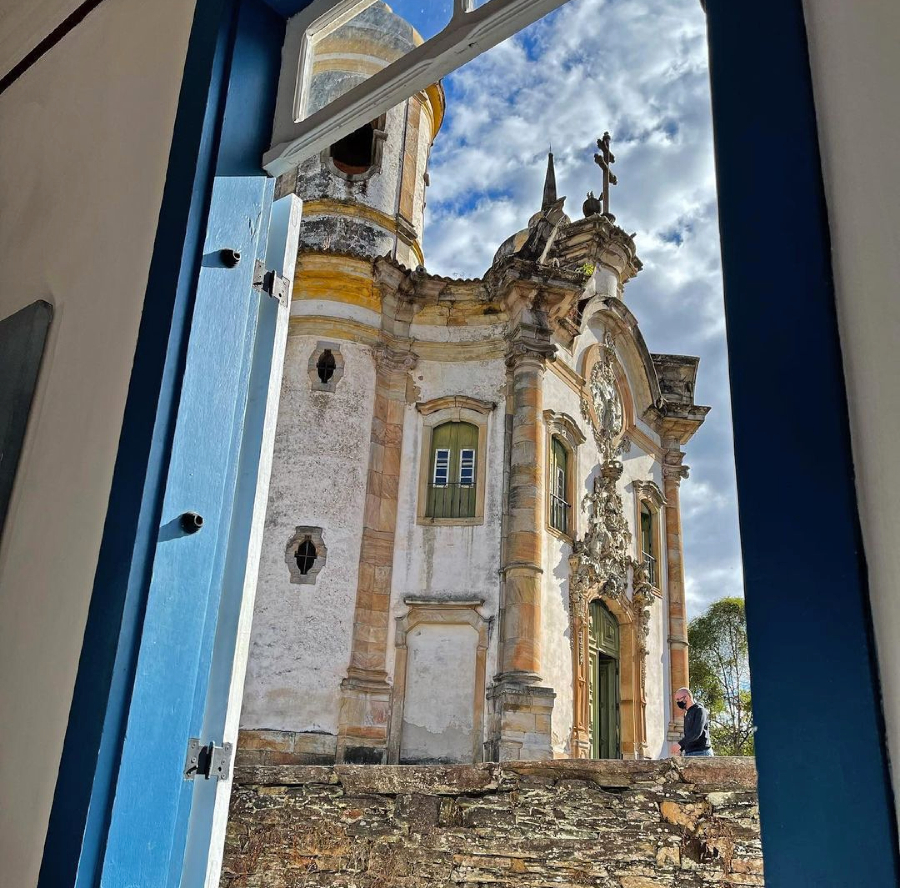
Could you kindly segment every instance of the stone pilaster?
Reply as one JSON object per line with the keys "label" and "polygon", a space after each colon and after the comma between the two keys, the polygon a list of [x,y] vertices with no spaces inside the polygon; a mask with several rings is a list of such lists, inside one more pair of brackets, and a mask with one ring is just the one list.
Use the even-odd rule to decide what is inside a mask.
{"label": "stone pilaster", "polygon": [[382,346],[375,349],[376,377],[364,522],[360,555],[350,663],[342,687],[336,757],[337,762],[364,763],[384,763],[386,759],[391,692],[386,670],[386,655],[401,454],[408,374],[418,360],[411,352],[396,351]]}
{"label": "stone pilaster", "polygon": [[[680,509],[680,483],[688,474],[688,468],[682,464],[684,454],[677,445],[665,451],[663,466],[664,494],[666,500],[665,517],[668,596],[669,645],[671,689],[670,701],[674,698],[674,693],[679,687],[689,687],[689,663],[681,514]],[[669,739],[676,739],[683,734],[683,716],[675,715],[673,709],[673,718],[669,725]]]}
{"label": "stone pilaster", "polygon": [[508,409],[512,416],[512,427],[507,511],[502,573],[503,587],[500,648],[500,669],[489,695],[492,705],[489,754],[499,760],[552,758],[550,720],[555,693],[552,689],[539,687],[541,662],[542,534],[544,507],[544,437],[542,423],[542,386],[546,360],[553,357],[554,347],[538,330],[529,328],[524,334],[521,329],[513,343],[507,361],[510,372],[511,393]]}

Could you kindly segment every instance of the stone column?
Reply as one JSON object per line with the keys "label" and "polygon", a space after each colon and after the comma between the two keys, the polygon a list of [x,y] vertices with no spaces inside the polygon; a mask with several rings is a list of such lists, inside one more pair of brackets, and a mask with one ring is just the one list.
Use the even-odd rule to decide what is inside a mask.
{"label": "stone column", "polygon": [[[670,705],[674,708],[674,693],[678,688],[689,686],[689,664],[681,515],[680,508],[680,483],[688,474],[688,468],[682,464],[684,453],[675,445],[669,447],[664,454],[663,471],[665,505],[666,547],[668,588],[669,645],[671,686]],[[683,733],[683,715],[677,715],[675,708],[669,726],[669,739],[677,740]]]}
{"label": "stone column", "polygon": [[360,763],[386,763],[391,692],[386,670],[386,655],[404,415],[407,407],[406,390],[408,373],[417,364],[417,357],[410,352],[398,352],[382,346],[375,349],[376,380],[362,541],[360,555],[350,663],[342,685],[336,757],[337,762]]}
{"label": "stone column", "polygon": [[503,584],[500,649],[500,671],[488,695],[493,705],[491,728],[491,757],[498,760],[552,758],[550,722],[555,692],[549,688],[539,687],[541,663],[542,535],[543,531],[545,454],[542,414],[542,385],[546,359],[552,356],[554,349],[551,343],[542,339],[520,340],[514,342],[507,361],[510,370],[511,396],[508,400],[512,426],[505,541],[501,573]]}

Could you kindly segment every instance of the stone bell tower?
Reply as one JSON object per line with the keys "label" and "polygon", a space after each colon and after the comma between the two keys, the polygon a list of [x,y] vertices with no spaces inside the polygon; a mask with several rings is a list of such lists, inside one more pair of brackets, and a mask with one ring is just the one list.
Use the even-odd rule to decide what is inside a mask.
{"label": "stone bell tower", "polygon": [[[438,83],[418,93],[311,158],[278,182],[281,195],[292,191],[304,200],[298,270],[304,282],[312,286],[350,285],[357,273],[336,267],[333,259],[304,259],[304,254],[339,253],[373,258],[387,254],[410,269],[425,264],[421,246],[429,150],[443,119],[445,103],[442,88]],[[416,31],[382,2],[375,2],[315,45],[307,113],[313,112],[423,42]]]}
{"label": "stone bell tower", "polygon": [[[245,746],[265,729],[266,742],[309,761],[386,762],[391,693],[387,647],[394,539],[397,521],[401,430],[406,409],[409,369],[417,361],[409,334],[409,307],[379,279],[378,263],[388,263],[393,274],[425,265],[421,244],[429,152],[444,116],[444,92],[436,83],[369,122],[280,178],[275,193],[294,193],[303,200],[303,218],[296,267],[272,480],[243,721]],[[377,1],[315,43],[306,113],[312,113],[422,43],[420,35],[384,3]]]}

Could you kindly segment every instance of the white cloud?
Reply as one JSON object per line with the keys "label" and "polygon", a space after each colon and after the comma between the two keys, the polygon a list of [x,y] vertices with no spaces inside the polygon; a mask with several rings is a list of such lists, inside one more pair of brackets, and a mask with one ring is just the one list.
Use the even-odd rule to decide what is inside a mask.
{"label": "white cloud", "polygon": [[698,0],[572,0],[555,13],[460,69],[445,81],[449,110],[432,155],[425,247],[428,269],[434,273],[467,276],[483,275],[501,241],[524,225],[539,206],[548,145],[553,144],[559,193],[568,195],[567,212],[577,218],[587,190],[600,191],[600,174],[592,159],[595,139],[608,129],[612,135],[619,185],[612,190],[611,207],[624,229],[634,231],[644,270],[626,289],[625,298],[638,318],[651,351],[700,355],[697,399],[714,407],[705,424],[687,448],[692,477],[681,486],[690,612],[723,595],[741,594],[741,582],[715,191],[704,16]]}

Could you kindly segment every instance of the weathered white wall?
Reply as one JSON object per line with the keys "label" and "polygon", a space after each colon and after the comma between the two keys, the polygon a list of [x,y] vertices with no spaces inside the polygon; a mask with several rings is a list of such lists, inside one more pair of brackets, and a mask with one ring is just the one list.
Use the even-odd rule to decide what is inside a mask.
{"label": "weathered white wall", "polygon": [[893,470],[900,433],[900,393],[897,345],[900,340],[900,242],[896,217],[900,198],[900,106],[896,90],[900,79],[900,6],[893,0],[868,0],[854,4],[834,0],[804,2],[830,225],[838,312],[848,391],[854,460],[883,693],[883,703],[892,760],[895,798],[900,804],[900,647],[895,641],[900,630],[900,512],[900,476]]}
{"label": "weathered white wall", "polygon": [[[336,734],[340,685],[349,664],[367,476],[375,378],[374,364],[370,348],[342,341],[339,348],[346,364],[335,393],[312,391],[307,364],[319,341],[318,337],[291,334],[288,339],[269,499],[241,721],[241,727]],[[321,526],[327,552],[326,563],[313,584],[291,584],[285,557],[286,546],[298,525]]]}
{"label": "weathered white wall", "polygon": [[[184,59],[194,5],[193,0],[121,0],[103,3],[0,97],[0,318],[40,298],[53,303],[55,314],[0,552],[0,782],[4,802],[0,807],[0,885],[23,888],[36,883],[86,619],[164,182]],[[3,25],[0,45],[14,63],[22,46],[51,32],[74,4],[18,4]],[[28,38],[15,27],[27,5]]]}
{"label": "weathered white wall", "polygon": [[473,706],[476,672],[477,630],[467,625],[420,624],[407,634],[408,657],[406,687],[401,738],[400,762],[432,762],[467,763],[472,762],[474,722]]}

